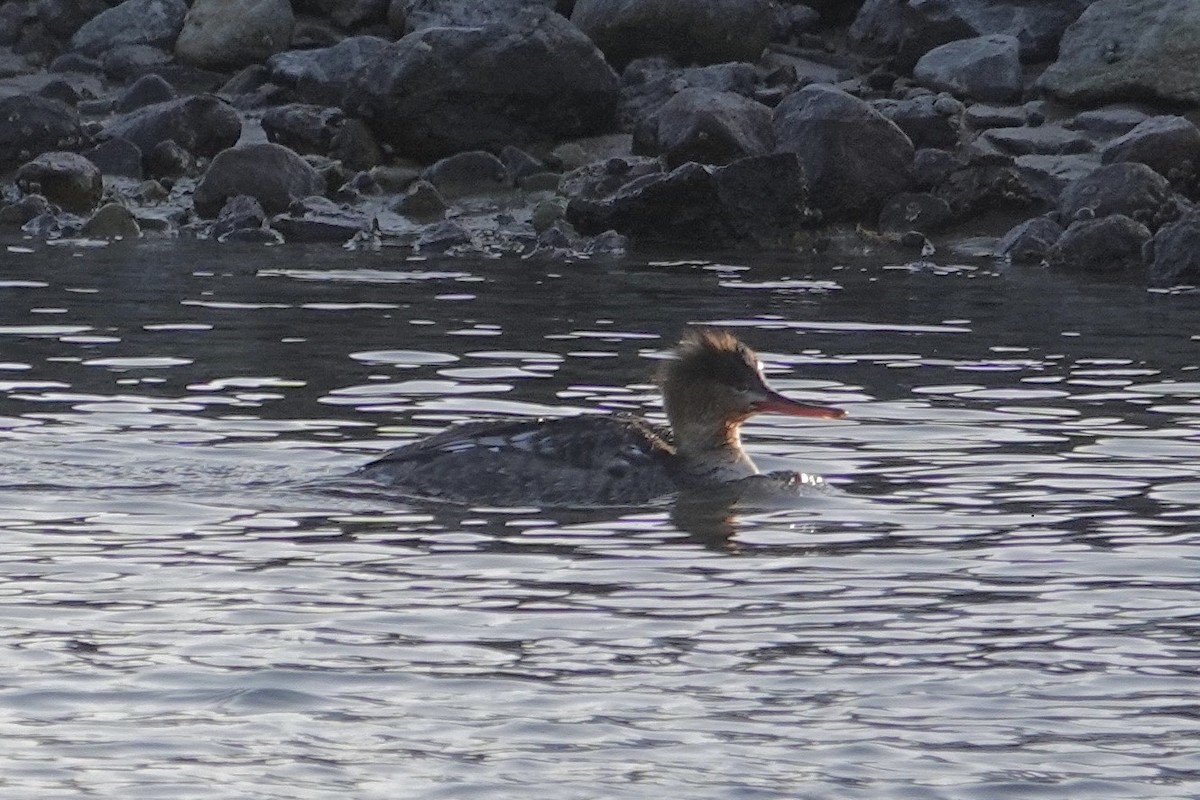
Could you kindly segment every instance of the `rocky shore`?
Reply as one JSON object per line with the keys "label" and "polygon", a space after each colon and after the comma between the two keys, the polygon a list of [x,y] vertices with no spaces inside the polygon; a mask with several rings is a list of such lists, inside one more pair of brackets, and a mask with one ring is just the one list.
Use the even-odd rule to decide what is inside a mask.
{"label": "rocky shore", "polygon": [[179,0],[8,0],[0,4],[0,228],[35,236],[132,240],[165,235],[270,243],[321,241],[361,248],[398,247],[421,253],[587,258],[618,253],[639,242],[826,251],[859,240],[920,252],[930,240],[1012,228],[995,245],[998,259],[1123,276],[1163,288],[1200,282],[1200,131],[1188,117],[1200,104],[1200,6],[1191,0],[816,0],[804,4],[766,0]]}

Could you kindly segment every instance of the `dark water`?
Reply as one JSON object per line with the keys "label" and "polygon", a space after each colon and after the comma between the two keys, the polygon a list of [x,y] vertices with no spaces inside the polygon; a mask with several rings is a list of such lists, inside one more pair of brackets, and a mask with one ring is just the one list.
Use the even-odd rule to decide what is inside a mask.
{"label": "dark water", "polygon": [[[328,248],[240,248],[180,242],[104,248],[10,240],[0,251],[0,657],[0,796],[7,798],[580,798],[1193,798],[1200,792],[1200,521],[1200,299],[941,254],[930,264],[820,262],[793,257],[613,263],[421,261]],[[378,451],[463,418],[604,408],[658,411],[647,375],[684,324],[698,322],[734,327],[764,354],[773,383],[798,398],[848,407],[846,421],[759,420],[746,435],[760,466],[822,472],[844,492],[783,509],[488,510],[406,505],[343,477]]]}

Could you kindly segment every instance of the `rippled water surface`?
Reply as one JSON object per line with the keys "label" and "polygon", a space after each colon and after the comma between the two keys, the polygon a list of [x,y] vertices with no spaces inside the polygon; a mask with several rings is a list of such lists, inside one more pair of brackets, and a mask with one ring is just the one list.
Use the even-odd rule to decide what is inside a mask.
{"label": "rippled water surface", "polygon": [[[841,262],[785,257],[607,263],[424,261],[322,248],[240,249],[182,242],[103,248],[9,240],[0,255],[0,656],[0,796],[7,798],[689,798],[1191,798],[1200,794],[1200,299],[938,254],[933,263]],[[761,351],[774,384],[797,398],[847,407],[845,421],[756,420],[746,440],[761,466],[823,472],[841,491],[788,508],[476,509],[406,503],[346,476],[374,454],[462,419],[623,408],[659,414],[648,375],[686,323],[728,325]]]}

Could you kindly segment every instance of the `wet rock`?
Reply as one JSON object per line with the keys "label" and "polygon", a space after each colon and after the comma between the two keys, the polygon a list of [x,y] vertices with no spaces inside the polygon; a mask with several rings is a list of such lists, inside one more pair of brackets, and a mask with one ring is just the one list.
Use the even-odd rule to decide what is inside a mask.
{"label": "wet rock", "polygon": [[94,57],[119,45],[143,44],[159,47],[171,47],[183,26],[184,18],[188,10],[184,0],[126,0],[121,3],[98,14],[79,28],[70,40],[72,49]]}
{"label": "wet rock", "polygon": [[994,210],[1024,209],[1037,203],[1042,199],[1036,190],[1028,184],[1010,157],[997,154],[969,153],[964,163],[954,169],[932,189],[932,193],[946,201],[957,220]]}
{"label": "wet rock", "polygon": [[1178,201],[1169,183],[1166,179],[1144,164],[1123,162],[1102,167],[1094,172],[1069,184],[1062,192],[1058,206],[1061,219],[1068,222],[1086,216],[1102,217],[1113,214],[1121,214],[1155,226],[1165,219],[1178,215]]}
{"label": "wet rock", "polygon": [[531,215],[530,223],[536,233],[541,234],[560,220],[564,220],[567,206],[566,201],[562,198],[554,198],[554,199],[542,201],[535,206]]}
{"label": "wet rock", "polygon": [[19,189],[26,194],[40,194],[66,210],[76,212],[88,212],[97,206],[103,193],[103,183],[100,171],[96,166],[79,154],[68,152],[52,152],[43,154],[23,165],[16,171],[15,182]]}
{"label": "wet rock", "polygon": [[649,119],[677,93],[688,88],[706,89],[719,92],[730,92],[752,98],[762,85],[759,75],[750,63],[727,63],[696,67],[680,68],[664,58],[646,58],[636,60],[627,65],[621,75],[620,96],[618,102],[618,116],[622,128],[630,130]]}
{"label": "wet rock", "polygon": [[688,88],[674,95],[634,137],[634,152],[643,155],[662,154],[671,168],[689,161],[712,164],[726,164],[743,157],[768,153],[775,147],[771,108],[735,93],[696,88]]}
{"label": "wet rock", "polygon": [[1142,253],[1143,247],[1151,238],[1150,231],[1145,226],[1129,217],[1119,214],[1114,214],[1106,217],[1072,222],[1047,253],[1046,261],[1052,267],[1098,273],[1108,273],[1142,269],[1143,264]]}
{"label": "wet rock", "polygon": [[11,168],[43,152],[78,148],[83,143],[83,136],[77,111],[60,101],[33,95],[16,95],[0,99],[0,170]]}
{"label": "wet rock", "polygon": [[101,71],[100,60],[77,53],[65,53],[55,58],[46,69],[51,73],[70,73],[93,74]]}
{"label": "wet rock", "polygon": [[391,44],[385,39],[373,36],[353,36],[329,47],[301,51],[297,50],[280,53],[268,59],[267,67],[271,81],[294,90],[299,97],[311,103],[326,105],[340,105],[355,75]]}
{"label": "wet rock", "polygon": [[1040,198],[1052,205],[1056,205],[1063,190],[1074,181],[1091,174],[1101,166],[1099,158],[1096,154],[1078,154],[1074,155],[1030,155],[1020,156],[1015,159],[1015,165],[1020,175],[1035,191]]}
{"label": "wet rock", "polygon": [[51,80],[38,89],[37,95],[62,102],[69,106],[76,107],[82,98],[81,94],[69,83],[63,80]]}
{"label": "wet rock", "polygon": [[235,68],[262,61],[290,46],[295,20],[289,0],[195,0],[183,23],[173,52],[180,61],[202,67]]}
{"label": "wet rock", "polygon": [[200,95],[151,105],[113,119],[103,130],[103,138],[124,138],[138,146],[144,154],[149,154],[160,142],[171,140],[195,156],[210,157],[237,142],[241,134],[241,122],[236,111],[226,103],[213,95]]}
{"label": "wet rock", "polygon": [[739,241],[751,241],[762,246],[782,245],[797,228],[818,223],[821,215],[810,207],[807,182],[802,160],[795,153],[775,153],[739,159],[715,171],[717,193],[723,216],[724,236]]}
{"label": "wet rock", "polygon": [[418,221],[430,221],[443,218],[448,207],[447,202],[433,185],[425,180],[417,180],[412,183],[394,206],[394,210],[400,214]]}
{"label": "wet rock", "polygon": [[872,107],[896,124],[910,139],[916,148],[952,148],[958,144],[961,130],[960,115],[949,109],[949,114],[939,106],[938,97],[930,94],[903,100],[885,99],[871,101]]}
{"label": "wet rock", "polygon": [[[340,27],[347,30],[355,29],[362,26],[386,23],[390,0],[317,0],[318,9]],[[397,32],[404,33],[403,22]]]}
{"label": "wet rock", "polygon": [[267,218],[266,213],[257,199],[248,195],[236,195],[228,199],[221,208],[210,230],[210,235],[219,241],[224,236],[232,231],[259,228],[265,227]]}
{"label": "wet rock", "polygon": [[1143,122],[1150,118],[1145,112],[1129,107],[1113,106],[1106,108],[1081,112],[1071,120],[1069,127],[1099,136],[1120,136],[1129,132]]}
{"label": "wet rock", "polygon": [[774,125],[778,151],[798,153],[804,165],[813,202],[830,218],[844,218],[875,214],[887,199],[911,186],[914,149],[911,141],[897,126],[862,100],[828,86],[811,85],[789,95],[774,111]]}
{"label": "wet rock", "polygon": [[965,162],[954,154],[945,150],[933,148],[923,148],[916,151],[913,162],[913,186],[918,189],[930,189],[941,183],[954,171],[965,166]]}
{"label": "wet rock", "polygon": [[507,144],[501,151],[499,155],[510,177],[514,182],[518,182],[533,175],[546,171],[546,166],[538,159],[521,149]]}
{"label": "wet rock", "polygon": [[153,74],[143,76],[127,87],[116,102],[114,110],[119,113],[126,113],[147,106],[176,99],[177,94],[174,88],[160,76]]}
{"label": "wet rock", "polygon": [[290,242],[332,242],[343,243],[371,227],[371,219],[361,211],[343,208],[323,197],[307,197],[293,203],[286,214],[275,217],[271,224]]}
{"label": "wet rock", "polygon": [[433,28],[416,31],[384,49],[358,73],[342,107],[367,121],[378,138],[408,157],[435,158],[465,150],[492,149],[543,139],[587,135],[611,123],[617,97],[617,78],[593,44],[562,17],[540,6],[526,9],[505,22],[474,28]]}
{"label": "wet rock", "polygon": [[978,130],[993,128],[1000,128],[1019,127],[1026,124],[1027,116],[1025,109],[1021,106],[1000,106],[981,103],[973,103],[966,108],[964,120],[971,128]]}
{"label": "wet rock", "polygon": [[559,182],[559,191],[567,198],[599,199],[613,194],[628,183],[647,176],[664,174],[662,164],[657,158],[636,157],[617,157],[599,160],[574,169],[562,177]]}
{"label": "wet rock", "polygon": [[230,148],[221,152],[215,157],[195,190],[193,201],[198,214],[205,217],[214,217],[229,198],[242,194],[256,198],[266,210],[273,213],[285,211],[295,200],[324,192],[323,182],[317,171],[292,150],[279,145],[267,143],[253,143]]}
{"label": "wet rock", "polygon": [[711,64],[726,61],[755,61],[770,40],[774,14],[769,0],[576,0],[570,20],[600,47],[611,64],[621,66],[640,56],[664,55],[683,63]]}
{"label": "wet rock", "polygon": [[945,200],[928,193],[905,193],[894,196],[884,206],[879,217],[879,228],[884,231],[899,232],[918,231],[924,234],[934,233],[946,227],[952,219],[951,209]]}
{"label": "wet rock", "polygon": [[1101,151],[1102,160],[1105,164],[1126,161],[1146,164],[1164,176],[1189,161],[1192,166],[1200,165],[1200,129],[1182,116],[1156,116],[1145,120],[1127,133],[1108,143]]}
{"label": "wet rock", "polygon": [[1055,155],[1085,153],[1095,148],[1090,139],[1080,134],[1057,125],[1042,125],[1037,127],[1003,128],[988,130],[983,135],[986,140],[1007,152],[1016,155],[1040,154],[1045,155]]}
{"label": "wet rock", "polygon": [[416,251],[422,253],[446,253],[455,249],[471,246],[473,242],[470,231],[459,223],[447,220],[430,225],[421,231],[414,244]]}
{"label": "wet rock", "polygon": [[117,81],[126,81],[167,67],[173,63],[173,55],[162,48],[144,44],[131,44],[118,46],[104,52],[101,58],[101,70],[109,77]]}
{"label": "wet rock", "polygon": [[555,7],[554,0],[461,0],[403,0],[406,19],[410,31],[438,27],[478,27],[500,22],[530,6]]}
{"label": "wet rock", "polygon": [[362,121],[354,118],[345,118],[334,130],[327,155],[342,162],[348,168],[358,170],[368,169],[380,163],[383,159],[383,153],[373,133]]}
{"label": "wet rock", "polygon": [[147,174],[159,179],[168,178],[178,178],[192,173],[195,167],[195,160],[190,152],[172,139],[167,139],[156,144],[149,153],[144,154],[143,161]]}
{"label": "wet rock", "polygon": [[38,19],[50,35],[62,39],[69,39],[81,27],[90,20],[108,9],[109,5],[101,0],[39,0],[34,7]]}
{"label": "wet rock", "polygon": [[432,185],[444,197],[454,197],[468,195],[491,194],[503,189],[511,188],[511,179],[505,164],[497,157],[486,151],[467,151],[443,158],[433,164],[422,173],[422,179]]}
{"label": "wet rock", "polygon": [[951,42],[934,48],[921,57],[914,68],[914,76],[917,81],[930,88],[984,101],[1004,102],[1019,98],[1022,88],[1022,70],[1019,58],[1019,46],[1016,37],[1000,34],[994,34]]}
{"label": "wet rock", "polygon": [[1063,233],[1063,229],[1055,220],[1041,215],[1016,226],[1003,236],[996,244],[994,254],[1014,264],[1040,264],[1046,257],[1050,249]]}
{"label": "wet rock", "polygon": [[1200,211],[1193,210],[1172,223],[1163,226],[1148,243],[1143,254],[1148,264],[1148,277],[1151,287],[1169,287],[1200,284]]}
{"label": "wet rock", "polygon": [[126,240],[133,240],[141,237],[141,228],[134,216],[126,207],[118,203],[107,203],[96,210],[84,224],[80,231],[83,236],[103,239]]}
{"label": "wet rock", "polygon": [[0,227],[22,227],[34,219],[43,216],[53,216],[53,207],[45,197],[39,194],[26,194],[12,203],[5,205],[0,203]]}
{"label": "wet rock", "polygon": [[1090,104],[1121,100],[1130,97],[1155,97],[1166,101],[1193,104],[1200,103],[1200,83],[1195,78],[1195,65],[1200,59],[1200,5],[1190,0],[1143,0],[1134,4],[1123,0],[1095,0],[1062,38],[1057,59],[1041,76],[1039,85],[1059,98],[1073,103]]}
{"label": "wet rock", "polygon": [[139,181],[143,178],[142,151],[135,144],[121,137],[115,137],[101,143],[95,147],[83,152],[82,155],[94,164],[105,175],[128,177]]}
{"label": "wet rock", "polygon": [[301,154],[317,154],[324,155],[329,152],[334,134],[345,118],[344,114],[339,108],[297,103],[270,108],[262,114],[261,124],[269,141],[288,147]]}

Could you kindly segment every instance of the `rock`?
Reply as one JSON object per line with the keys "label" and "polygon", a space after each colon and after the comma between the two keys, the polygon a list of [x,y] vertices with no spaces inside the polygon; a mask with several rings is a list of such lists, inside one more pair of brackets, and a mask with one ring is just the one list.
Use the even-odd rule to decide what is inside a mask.
{"label": "rock", "polygon": [[422,230],[414,244],[415,250],[420,253],[446,253],[457,248],[463,248],[471,246],[473,242],[470,231],[461,224],[447,220],[430,225]]}
{"label": "rock", "polygon": [[1170,185],[1166,179],[1144,164],[1123,162],[1102,167],[1094,172],[1069,184],[1063,189],[1058,206],[1060,217],[1065,223],[1078,219],[1085,213],[1089,216],[1102,217],[1114,214],[1122,214],[1147,224],[1176,216],[1178,202]]}
{"label": "rock", "polygon": [[1015,160],[1017,171],[1038,196],[1051,205],[1057,205],[1060,195],[1067,185],[1096,171],[1101,165],[1097,153],[1066,155],[1030,155],[1018,156]]}
{"label": "rock", "polygon": [[101,71],[100,60],[77,53],[65,53],[55,58],[47,68],[47,72],[59,74],[66,73],[94,74]]}
{"label": "rock", "polygon": [[32,95],[16,95],[0,99],[0,170],[11,168],[43,152],[78,148],[83,142],[83,135],[77,112],[61,101]]}
{"label": "rock", "polygon": [[946,201],[928,193],[909,193],[905,192],[892,197],[884,206],[880,214],[879,223],[879,230],[897,232],[918,231],[925,234],[936,232],[946,227],[952,219],[951,209]]}
{"label": "rock", "polygon": [[909,138],[916,148],[953,148],[958,144],[961,132],[960,115],[955,113],[945,113],[939,109],[938,98],[932,94],[902,100],[882,99],[871,101],[871,106],[897,125]]}
{"label": "rock", "polygon": [[395,205],[394,210],[398,213],[419,221],[430,221],[443,218],[448,207],[446,201],[432,184],[428,181],[419,179],[411,184]]}
{"label": "rock", "polygon": [[265,143],[253,143],[230,148],[222,151],[215,157],[195,190],[193,201],[197,211],[202,217],[211,217],[217,214],[229,198],[242,194],[256,198],[269,213],[284,212],[295,200],[324,192],[323,182],[316,170],[293,151],[280,145]]}
{"label": "rock", "polygon": [[263,61],[290,46],[295,20],[289,0],[195,0],[187,14],[175,45],[174,53],[180,61],[202,67],[223,68],[236,68]]}
{"label": "rock", "polygon": [[999,154],[971,153],[966,161],[954,169],[941,181],[932,188],[932,193],[947,202],[955,219],[962,219],[992,210],[1024,209],[1042,199],[1023,177],[1011,158]]}
{"label": "rock", "polygon": [[142,152],[135,144],[121,137],[113,137],[90,149],[81,154],[90,161],[105,175],[128,177],[139,181],[143,179]]}
{"label": "rock", "polygon": [[344,113],[339,108],[297,103],[270,108],[262,114],[261,124],[268,140],[292,149],[301,154],[315,154],[324,155],[329,152],[334,134],[345,118]]}
{"label": "rock", "polygon": [[226,103],[213,95],[200,95],[151,105],[113,119],[103,130],[103,138],[124,138],[139,147],[144,154],[149,154],[160,142],[171,140],[195,156],[210,157],[236,143],[241,136],[241,122],[236,111]]}
{"label": "rock", "polygon": [[515,182],[546,171],[546,166],[538,159],[521,149],[507,144],[500,152],[499,156],[505,167],[511,179]]}
{"label": "rock", "polygon": [[773,113],[778,152],[797,152],[804,164],[813,203],[831,218],[843,218],[875,214],[888,198],[910,187],[914,147],[907,136],[892,122],[861,100],[829,86],[812,85],[803,88],[784,99]]}
{"label": "rock", "polygon": [[467,151],[443,158],[433,164],[422,173],[422,179],[432,185],[444,197],[454,197],[468,195],[491,194],[501,190],[511,188],[512,182],[506,166],[499,158],[485,151]]}
{"label": "rock", "polygon": [[1194,105],[1200,102],[1200,82],[1196,78],[1195,64],[1200,60],[1200,5],[1191,0],[1142,0],[1132,3],[1122,0],[1095,0],[1065,34],[1060,45],[1058,59],[1041,76],[1038,85],[1064,101],[1081,104],[1094,104],[1136,97],[1140,99],[1154,97],[1166,101]]}
{"label": "rock", "polygon": [[609,62],[619,67],[638,57],[659,55],[668,56],[680,63],[711,64],[726,61],[756,61],[769,42],[773,20],[773,10],[769,0],[576,0],[570,20],[603,51]]}
{"label": "rock", "polygon": [[623,128],[629,130],[651,118],[677,93],[688,88],[699,88],[722,92],[731,92],[747,97],[753,97],[763,84],[753,65],[741,63],[728,63],[697,67],[679,68],[661,57],[635,60],[626,66],[621,76],[620,96],[618,103],[618,117]]}
{"label": "rock", "polygon": [[148,153],[144,154],[143,163],[147,173],[156,178],[178,178],[192,173],[196,165],[195,160],[190,152],[172,139],[158,142]]}
{"label": "rock", "polygon": [[44,196],[37,194],[28,194],[7,205],[0,203],[0,227],[22,227],[32,220],[45,215],[52,216],[53,208]]}
{"label": "rock", "polygon": [[118,203],[107,203],[96,210],[84,224],[80,232],[84,236],[94,238],[122,240],[133,240],[141,237],[141,228],[132,213],[124,206]]}
{"label": "rock", "polygon": [[539,6],[526,9],[506,22],[475,28],[432,28],[414,32],[381,50],[356,76],[342,108],[368,122],[376,136],[405,157],[436,158],[465,150],[497,150],[506,144],[521,145],[534,140],[587,135],[611,123],[617,99],[617,78],[594,45],[565,19]]}
{"label": "rock", "polygon": [[105,51],[101,57],[101,70],[109,77],[117,81],[127,81],[154,71],[164,69],[173,63],[173,56],[164,49],[146,44],[127,44],[117,46]]}
{"label": "rock", "polygon": [[946,43],[931,50],[919,59],[914,69],[914,76],[918,82],[930,88],[984,101],[1005,102],[1019,98],[1023,85],[1018,41],[1013,35],[993,34]]}
{"label": "rock", "polygon": [[553,0],[461,0],[404,0],[405,17],[410,31],[439,27],[477,27],[495,24],[520,13],[522,9],[537,6],[552,9],[556,6]]}
{"label": "rock", "polygon": [[100,170],[83,156],[69,152],[52,152],[43,154],[23,165],[16,171],[15,180],[17,186],[25,194],[40,194],[66,210],[76,212],[89,212],[98,204],[103,193],[103,183]]}
{"label": "rock", "polygon": [[135,82],[125,89],[115,104],[114,109],[117,113],[126,113],[150,105],[175,99],[177,95],[175,90],[168,82],[158,75],[154,74],[148,74],[138,78]]}
{"label": "rock", "polygon": [[327,155],[339,161],[350,169],[361,170],[368,169],[377,165],[383,160],[382,150],[370,129],[360,120],[346,117],[334,130]]}
{"label": "rock", "polygon": [[1193,210],[1172,223],[1163,226],[1148,243],[1143,254],[1148,264],[1148,278],[1151,286],[1165,288],[1184,285],[1200,285],[1200,211]]}
{"label": "rock", "polygon": [[1165,177],[1188,161],[1194,167],[1200,166],[1200,129],[1182,116],[1156,116],[1147,119],[1122,136],[1109,142],[1101,151],[1102,161],[1107,164],[1126,161],[1146,164]]}
{"label": "rock", "polygon": [[1046,261],[1052,267],[1098,273],[1109,273],[1140,269],[1143,264],[1142,253],[1143,247],[1151,238],[1150,231],[1142,224],[1120,213],[1100,218],[1073,222],[1047,252]]}
{"label": "rock", "polygon": [[1049,217],[1042,216],[1033,218],[1014,227],[999,240],[994,249],[995,256],[1006,259],[1012,264],[1040,264],[1046,257],[1050,249],[1063,233],[1063,229],[1059,224]]}
{"label": "rock", "polygon": [[674,95],[646,125],[643,133],[635,134],[634,152],[643,155],[662,154],[671,168],[689,161],[712,164],[726,164],[743,157],[768,153],[775,147],[771,108],[737,94],[690,87]]}
{"label": "rock", "polygon": [[722,211],[722,220],[726,237],[740,241],[752,241],[761,246],[776,246],[784,244],[792,233],[800,227],[815,223],[821,216],[809,207],[808,187],[802,160],[795,153],[775,153],[739,159],[715,171],[717,193]]}
{"label": "rock", "polygon": [[1019,127],[1026,124],[1027,118],[1026,110],[1021,106],[1000,106],[981,103],[973,103],[965,109],[964,121],[972,128],[978,130],[993,128]]}
{"label": "rock", "polygon": [[323,197],[306,197],[292,204],[287,213],[273,218],[272,225],[290,242],[346,242],[360,233],[371,229],[371,219],[361,211],[343,208]]}
{"label": "rock", "polygon": [[333,46],[311,50],[283,52],[271,57],[267,63],[270,81],[292,89],[302,98],[311,103],[326,105],[340,105],[356,74],[391,44],[385,39],[373,36],[354,36],[345,39]]}
{"label": "rock", "polygon": [[248,195],[235,195],[227,200],[220,210],[210,230],[210,236],[222,242],[222,237],[236,230],[258,229],[266,226],[266,213],[257,199]]}
{"label": "rock", "polygon": [[848,31],[850,42],[855,50],[868,56],[881,57],[894,55],[899,49],[905,35],[905,27],[902,14],[903,0],[865,0]]}
{"label": "rock", "polygon": [[916,151],[913,162],[913,186],[918,189],[930,189],[941,183],[954,171],[965,166],[965,162],[952,153],[937,148],[923,148]]}
{"label": "rock", "polygon": [[658,158],[636,157],[624,158],[616,157],[599,160],[577,168],[569,172],[560,179],[559,190],[568,199],[578,198],[599,199],[610,196],[632,181],[652,175],[663,175],[663,166]]}
{"label": "rock", "polygon": [[158,47],[171,47],[178,36],[188,9],[184,0],[127,0],[102,12],[80,27],[71,39],[71,48],[87,55],[96,56],[119,45],[143,44]]}
{"label": "rock", "polygon": [[1094,145],[1087,137],[1057,125],[1042,125],[1037,127],[1003,128],[993,129],[983,132],[984,139],[1011,154],[1018,155],[1038,154],[1045,155],[1055,155],[1085,153],[1093,149]]}
{"label": "rock", "polygon": [[1068,127],[1098,136],[1119,136],[1127,133],[1149,118],[1148,114],[1137,109],[1121,106],[1112,106],[1096,110],[1080,112],[1069,122]]}
{"label": "rock", "polygon": [[[340,27],[347,30],[366,25],[386,23],[390,0],[317,0],[318,9]],[[403,23],[398,31],[403,34]]]}
{"label": "rock", "polygon": [[68,39],[81,27],[90,20],[108,9],[109,5],[101,0],[38,0],[35,7],[37,18],[49,34],[57,38]]}

